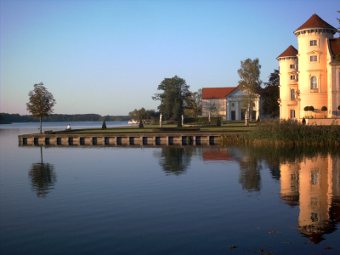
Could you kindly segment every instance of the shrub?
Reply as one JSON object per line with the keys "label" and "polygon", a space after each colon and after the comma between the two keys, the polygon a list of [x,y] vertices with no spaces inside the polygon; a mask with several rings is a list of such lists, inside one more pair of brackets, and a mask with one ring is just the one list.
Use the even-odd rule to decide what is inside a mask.
{"label": "shrub", "polygon": [[217,117],[216,123],[217,124],[215,125],[220,127],[222,124],[222,122],[221,117]]}
{"label": "shrub", "polygon": [[104,120],[102,125],[102,129],[106,129],[107,128],[106,123],[106,121]]}

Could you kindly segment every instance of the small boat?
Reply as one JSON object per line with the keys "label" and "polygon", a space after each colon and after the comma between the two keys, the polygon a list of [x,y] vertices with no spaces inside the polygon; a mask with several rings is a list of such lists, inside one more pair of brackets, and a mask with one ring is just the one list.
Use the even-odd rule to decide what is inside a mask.
{"label": "small boat", "polygon": [[128,125],[138,125],[139,122],[135,120],[131,119],[133,120],[129,120],[128,122]]}

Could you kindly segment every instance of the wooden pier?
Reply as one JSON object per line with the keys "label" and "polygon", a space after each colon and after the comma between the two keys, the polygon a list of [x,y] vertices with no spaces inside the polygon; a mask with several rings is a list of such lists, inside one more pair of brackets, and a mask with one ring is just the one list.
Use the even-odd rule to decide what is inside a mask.
{"label": "wooden pier", "polygon": [[18,136],[19,142],[19,146],[163,146],[178,145],[185,146],[183,145],[202,146],[217,145],[221,143],[221,138],[222,134],[208,133],[203,133],[200,132],[196,133],[137,133],[105,134],[88,134],[66,133],[55,133],[51,134],[47,133],[41,134],[26,134]]}

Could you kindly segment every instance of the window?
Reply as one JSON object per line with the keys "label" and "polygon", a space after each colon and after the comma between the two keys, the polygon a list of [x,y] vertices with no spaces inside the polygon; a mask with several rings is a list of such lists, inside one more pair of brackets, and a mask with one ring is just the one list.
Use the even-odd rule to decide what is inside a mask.
{"label": "window", "polygon": [[318,214],[315,212],[311,212],[311,218],[312,222],[318,222]]}
{"label": "window", "polygon": [[319,174],[317,169],[315,169],[311,171],[311,183],[312,185],[316,185],[318,182],[318,180]]}
{"label": "window", "polygon": [[318,88],[317,84],[317,80],[316,76],[312,76],[310,80],[310,87],[313,91],[313,89],[317,89]]}
{"label": "window", "polygon": [[317,40],[310,40],[310,46],[317,46]]}
{"label": "window", "polygon": [[310,62],[317,62],[317,56],[316,55],[312,55],[311,57],[310,55]]}
{"label": "window", "polygon": [[295,98],[295,90],[293,89],[290,90],[291,100],[295,100],[296,96]]}
{"label": "window", "polygon": [[295,118],[295,110],[290,110],[290,118],[293,118],[291,119]]}
{"label": "window", "polygon": [[296,76],[294,75],[290,75],[290,80],[296,80]]}
{"label": "window", "polygon": [[290,69],[295,69],[295,65],[294,64],[290,64]]}

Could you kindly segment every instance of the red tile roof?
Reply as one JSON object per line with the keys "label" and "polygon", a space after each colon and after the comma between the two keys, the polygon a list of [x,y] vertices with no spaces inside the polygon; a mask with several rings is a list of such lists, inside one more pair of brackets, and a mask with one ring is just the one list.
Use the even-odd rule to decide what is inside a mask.
{"label": "red tile roof", "polygon": [[300,30],[315,28],[321,28],[334,30],[334,34],[336,32],[336,28],[335,28],[322,19],[316,14],[313,14],[307,21],[294,31],[296,32]]}
{"label": "red tile roof", "polygon": [[203,88],[202,91],[202,99],[223,99],[237,88],[238,87],[220,87],[218,88]]}
{"label": "red tile roof", "polygon": [[278,56],[277,59],[285,57],[296,57],[298,53],[298,51],[295,47],[294,48],[291,44],[287,49]]}
{"label": "red tile roof", "polygon": [[333,56],[337,56],[339,59],[340,55],[340,38],[335,38],[337,39],[331,39],[329,40],[330,44],[330,49],[331,53]]}

